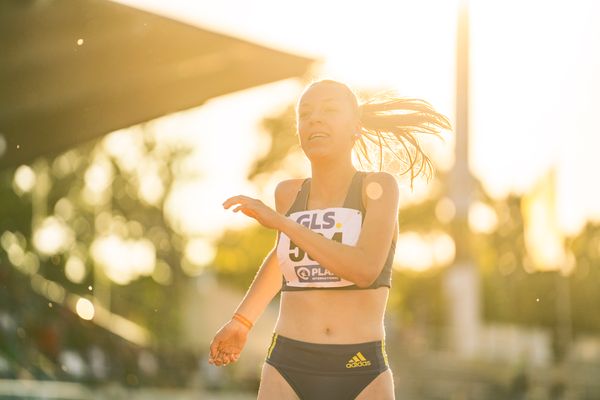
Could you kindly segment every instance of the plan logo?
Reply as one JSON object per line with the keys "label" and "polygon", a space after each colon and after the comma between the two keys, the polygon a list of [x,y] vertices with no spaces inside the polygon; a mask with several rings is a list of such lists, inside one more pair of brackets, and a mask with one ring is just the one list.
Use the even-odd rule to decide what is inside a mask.
{"label": "plan logo", "polygon": [[295,267],[295,272],[298,278],[299,282],[336,282],[342,279],[325,268],[324,268],[319,265],[313,265],[311,266],[299,266]]}

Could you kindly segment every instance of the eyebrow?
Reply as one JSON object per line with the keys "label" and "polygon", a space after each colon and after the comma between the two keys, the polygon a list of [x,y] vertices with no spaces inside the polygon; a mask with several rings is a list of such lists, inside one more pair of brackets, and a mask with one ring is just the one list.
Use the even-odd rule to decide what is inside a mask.
{"label": "eyebrow", "polygon": [[[324,102],[333,101],[341,101],[341,99],[337,97],[328,97],[323,100]],[[307,103],[305,102],[301,104],[299,108],[302,108],[310,105],[310,103]]]}

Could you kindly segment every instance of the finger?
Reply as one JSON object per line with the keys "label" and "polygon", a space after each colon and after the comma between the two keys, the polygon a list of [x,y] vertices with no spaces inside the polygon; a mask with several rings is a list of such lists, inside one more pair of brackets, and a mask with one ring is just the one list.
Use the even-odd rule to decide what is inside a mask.
{"label": "finger", "polygon": [[222,361],[223,355],[223,353],[219,351],[218,351],[214,354],[212,354],[208,356],[208,358],[209,362],[214,363],[218,361]]}
{"label": "finger", "polygon": [[236,203],[241,203],[242,201],[246,201],[250,199],[249,197],[241,195],[237,195],[229,198],[224,202],[223,203],[224,208],[228,208],[232,205]]}
{"label": "finger", "polygon": [[221,348],[219,348],[213,358],[215,361],[221,364],[226,360],[228,355],[230,353]]}
{"label": "finger", "polygon": [[228,358],[229,354],[227,352],[221,351],[218,356],[218,360],[222,363],[223,363],[228,360]]}
{"label": "finger", "polygon": [[223,204],[230,203],[233,201],[233,202],[248,201],[256,200],[255,198],[243,195],[235,195],[237,196],[233,196],[226,200]]}
{"label": "finger", "polygon": [[223,365],[223,359],[219,357],[213,360],[213,364],[216,366],[220,366]]}
{"label": "finger", "polygon": [[228,208],[233,204],[237,202],[238,198],[238,196],[234,196],[225,200],[222,204],[224,208]]}
{"label": "finger", "polygon": [[213,341],[210,345],[210,355],[213,359],[214,358],[217,356],[219,350],[218,349],[220,345],[220,341]]}
{"label": "finger", "polygon": [[220,359],[219,361],[219,365],[227,365],[229,362],[228,357],[227,355],[223,355]]}
{"label": "finger", "polygon": [[246,202],[240,201],[233,201],[235,202],[231,202],[227,207],[224,207],[227,209],[237,204],[240,205],[237,207],[244,206],[246,205]]}

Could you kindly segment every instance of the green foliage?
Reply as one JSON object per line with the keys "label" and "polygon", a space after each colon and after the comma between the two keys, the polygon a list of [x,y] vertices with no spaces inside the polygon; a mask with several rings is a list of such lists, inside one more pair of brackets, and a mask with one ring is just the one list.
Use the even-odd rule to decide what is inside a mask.
{"label": "green foliage", "polygon": [[598,334],[600,331],[600,313],[596,312],[600,305],[600,292],[597,287],[600,287],[600,224],[596,224],[588,223],[577,237],[573,238],[570,248],[574,255],[576,267],[570,277],[571,309],[575,332],[588,333],[594,333]]}
{"label": "green foliage", "polygon": [[[0,342],[7,344],[0,350],[9,360],[15,371],[26,370],[35,376],[57,379],[73,379],[56,364],[58,354],[64,349],[79,351],[84,358],[92,344],[100,346],[119,367],[109,372],[111,379],[119,379],[128,384],[143,378],[137,373],[136,347],[90,322],[84,322],[64,305],[53,303],[36,291],[32,282],[40,277],[64,288],[67,296],[74,294],[85,297],[96,296],[105,308],[142,326],[151,334],[152,351],[156,351],[159,356],[167,351],[174,357],[178,349],[174,348],[180,342],[183,313],[181,288],[187,278],[179,267],[181,243],[186,239],[171,228],[163,216],[164,196],[156,203],[150,204],[138,195],[139,179],[137,168],[124,168],[117,158],[107,152],[103,138],[54,157],[44,157],[36,160],[32,167],[39,181],[45,176],[49,177],[48,191],[35,191],[18,194],[13,189],[14,170],[0,172],[0,235],[9,231],[19,239],[22,251],[32,253],[39,265],[29,270],[11,264],[6,246],[0,247],[0,312],[9,312],[13,320],[23,328],[20,338],[4,338],[0,328]],[[101,267],[94,262],[91,252],[92,243],[100,236],[108,233],[116,234],[122,239],[147,239],[154,245],[156,260],[170,266],[172,278],[167,286],[158,283],[148,276],[138,278],[125,285],[119,285],[107,279]],[[183,147],[157,148],[157,143],[146,126],[135,133],[136,150],[142,159],[161,166],[159,178],[167,194],[175,179],[173,165],[189,153],[189,149]],[[42,254],[33,246],[32,219],[36,218],[36,207],[39,218],[54,216],[72,230],[74,241],[67,249],[49,257]],[[86,201],[86,174],[97,158],[107,159],[113,173],[107,189],[108,197],[96,204]],[[71,254],[77,254],[85,264],[86,275],[81,282],[74,282],[67,277],[65,264]],[[45,356],[48,360],[44,371],[35,370],[34,365]],[[46,348],[48,337],[55,337],[57,341],[51,351]],[[66,203],[71,212],[58,212],[61,200],[63,207]],[[162,382],[180,378],[164,373]],[[103,223],[101,215],[108,215]]]}
{"label": "green foliage", "polygon": [[259,269],[268,253],[274,246],[276,238],[276,231],[257,225],[246,229],[237,231],[231,230],[226,232],[219,241],[216,255],[211,267],[215,272],[220,282],[245,291],[252,282],[256,273]]}
{"label": "green foliage", "polygon": [[576,237],[572,239],[569,247],[575,256],[575,267],[572,274],[567,278],[569,287],[568,299],[558,297],[559,273],[554,271],[546,272],[532,272],[528,255],[524,240],[524,229],[520,206],[521,198],[510,195],[505,201],[497,202],[487,200],[494,208],[499,218],[498,230],[488,235],[474,235],[473,240],[473,257],[481,272],[483,288],[483,310],[484,318],[491,321],[516,323],[524,325],[545,327],[554,330],[558,323],[559,301],[570,301],[572,325],[574,334],[600,332],[600,317],[595,313],[590,312],[590,305],[600,305],[600,294],[597,290],[600,278],[600,226],[590,224]]}
{"label": "green foliage", "polygon": [[440,344],[443,340],[442,336],[443,328],[446,322],[446,304],[444,300],[443,285],[443,269],[438,268],[424,272],[415,272],[407,270],[394,270],[392,277],[392,287],[390,291],[388,306],[388,313],[396,315],[403,325],[426,328],[431,336],[430,338],[433,344]]}
{"label": "green foliage", "polygon": [[262,128],[269,133],[271,141],[270,149],[264,156],[256,160],[252,166],[247,178],[252,180],[256,175],[263,173],[268,173],[280,169],[281,164],[287,155],[294,151],[300,151],[295,125],[295,115],[294,106],[290,105],[281,114],[270,117],[264,118],[262,122]]}
{"label": "green foliage", "polygon": [[[18,196],[12,188],[12,181],[14,173],[14,169],[8,169],[0,171],[0,236],[4,230],[17,231],[28,237],[31,235],[31,218],[32,214],[30,199],[28,198],[23,199]],[[3,250],[0,247],[0,252]]]}

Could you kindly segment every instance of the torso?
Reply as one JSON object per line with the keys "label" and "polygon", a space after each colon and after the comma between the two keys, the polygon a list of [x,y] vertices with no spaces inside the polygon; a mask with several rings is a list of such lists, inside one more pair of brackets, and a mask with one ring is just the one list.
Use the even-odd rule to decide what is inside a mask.
{"label": "torso", "polygon": [[[281,296],[279,316],[275,328],[276,333],[295,339],[315,343],[347,344],[381,340],[385,337],[385,333],[383,321],[389,292],[389,287],[382,286],[375,289],[357,290],[324,290],[282,291]],[[289,181],[290,190],[285,192],[283,201],[286,211],[291,206],[302,183],[301,179]],[[338,204],[317,204],[310,198],[308,209],[340,206],[343,202],[343,197]],[[363,189],[363,204],[367,205],[365,193]],[[397,236],[397,225],[395,231]]]}

